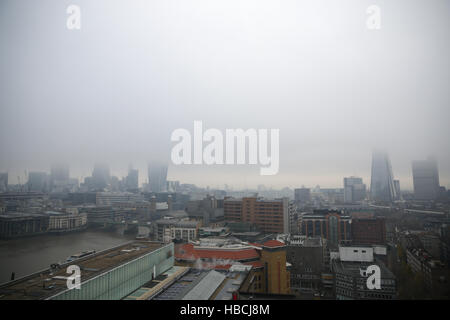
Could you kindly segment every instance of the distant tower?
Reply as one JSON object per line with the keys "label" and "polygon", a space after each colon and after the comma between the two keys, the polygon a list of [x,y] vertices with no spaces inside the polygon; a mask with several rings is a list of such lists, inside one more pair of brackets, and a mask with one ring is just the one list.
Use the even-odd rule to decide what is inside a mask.
{"label": "distant tower", "polygon": [[130,164],[128,171],[128,175],[126,178],[126,188],[129,189],[138,189],[139,185],[139,172],[137,169],[133,169],[133,168]]}
{"label": "distant tower", "polygon": [[158,164],[148,165],[148,171],[149,187],[151,192],[155,192],[157,193],[166,191],[167,187],[167,173],[168,169],[167,165]]}
{"label": "distant tower", "polygon": [[96,163],[93,170],[92,177],[93,186],[97,189],[102,189],[109,185],[111,177],[110,176],[110,170],[108,165],[106,164],[100,163]]}
{"label": "distant tower", "polygon": [[440,188],[439,177],[437,162],[434,158],[428,156],[428,160],[413,161],[412,164],[413,177],[414,191],[414,198],[417,200],[434,200],[438,197]]}
{"label": "distant tower", "polygon": [[397,198],[396,193],[393,176],[391,164],[387,153],[381,152],[374,152],[372,159],[371,181],[370,194],[372,200],[379,201],[389,202],[393,201]]}

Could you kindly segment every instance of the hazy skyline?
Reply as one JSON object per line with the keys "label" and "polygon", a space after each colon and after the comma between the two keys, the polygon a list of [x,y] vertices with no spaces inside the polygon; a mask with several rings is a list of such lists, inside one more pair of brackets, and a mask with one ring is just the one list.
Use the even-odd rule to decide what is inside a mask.
{"label": "hazy skyline", "polygon": [[[412,189],[412,162],[433,155],[438,159],[440,184],[450,189],[450,149],[449,145],[450,93],[450,1],[438,0],[361,1],[353,0],[286,1],[250,0],[209,1],[205,0],[111,1],[97,0],[47,1],[1,0],[0,8],[0,172],[8,171],[10,183],[16,183],[18,174],[23,179],[25,171],[50,171],[51,163],[64,162],[70,165],[71,177],[90,176],[95,162],[109,163],[112,175],[125,176],[130,163],[139,170],[141,185],[147,178],[147,163],[170,160],[171,131],[183,127],[192,132],[194,119],[203,121],[205,128],[232,129],[237,128],[280,129],[280,170],[276,176],[259,176],[259,166],[169,166],[168,179],[205,186],[255,187],[259,184],[276,187],[342,187],[344,176],[361,176],[369,187],[372,151],[380,147],[389,153],[395,180],[399,178],[402,189]],[[81,7],[81,30],[68,30],[66,9],[71,3]],[[374,4],[381,8],[381,30],[368,30],[366,8]]]}

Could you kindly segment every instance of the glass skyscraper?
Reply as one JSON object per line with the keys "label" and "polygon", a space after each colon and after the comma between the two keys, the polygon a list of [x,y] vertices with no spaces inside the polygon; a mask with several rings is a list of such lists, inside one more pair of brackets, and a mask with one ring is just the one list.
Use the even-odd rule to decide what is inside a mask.
{"label": "glass skyscraper", "polygon": [[374,152],[372,159],[371,181],[370,194],[372,200],[379,201],[390,202],[397,199],[391,164],[387,153],[381,152]]}

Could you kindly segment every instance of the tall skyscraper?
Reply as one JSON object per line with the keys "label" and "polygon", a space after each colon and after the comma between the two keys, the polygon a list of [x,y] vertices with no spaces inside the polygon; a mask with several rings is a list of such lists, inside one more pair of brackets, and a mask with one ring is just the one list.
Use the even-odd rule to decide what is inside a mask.
{"label": "tall skyscraper", "polygon": [[8,187],[8,174],[7,172],[5,173],[0,173],[0,192],[6,192]]}
{"label": "tall skyscraper", "polygon": [[68,181],[69,179],[70,174],[69,171],[69,166],[66,164],[53,164],[51,167],[51,178],[52,182],[61,181]]}
{"label": "tall skyscraper", "polygon": [[370,194],[372,200],[379,201],[390,202],[396,199],[396,193],[393,176],[391,164],[387,153],[381,152],[374,152],[372,159],[371,181]]}
{"label": "tall skyscraper", "polygon": [[413,180],[414,190],[414,195],[415,199],[420,200],[433,200],[437,198],[439,194],[439,176],[437,162],[434,158],[430,157],[426,160],[412,161]]}
{"label": "tall skyscraper", "polygon": [[40,192],[46,191],[48,186],[48,177],[46,172],[29,172],[28,177],[28,181],[27,186],[29,191],[33,191]]}
{"label": "tall skyscraper", "polygon": [[130,166],[129,168],[128,175],[126,179],[126,188],[129,189],[138,189],[139,185],[138,179],[139,177],[139,173],[137,169],[134,169]]}
{"label": "tall skyscraper", "polygon": [[161,192],[166,191],[167,187],[167,173],[168,169],[167,165],[159,164],[149,164],[148,168],[148,172],[149,186],[151,192]]}
{"label": "tall skyscraper", "polygon": [[98,163],[94,165],[94,169],[92,175],[92,187],[96,189],[102,189],[109,185],[110,183],[110,174],[109,165],[105,164]]}
{"label": "tall skyscraper", "polygon": [[366,196],[366,186],[363,182],[362,178],[356,177],[345,177],[344,180],[344,202],[349,203],[351,203],[364,200]]}

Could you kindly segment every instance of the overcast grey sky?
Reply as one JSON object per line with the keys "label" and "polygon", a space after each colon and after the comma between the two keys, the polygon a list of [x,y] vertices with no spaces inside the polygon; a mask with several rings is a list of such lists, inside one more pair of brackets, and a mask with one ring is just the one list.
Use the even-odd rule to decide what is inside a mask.
{"label": "overcast grey sky", "polygon": [[[341,187],[343,176],[360,175],[368,186],[370,182],[371,150],[381,147],[389,152],[395,177],[400,179],[402,187],[412,188],[411,160],[421,159],[432,153],[438,159],[441,184],[450,188],[449,120],[450,116],[450,0],[397,0],[393,1],[365,0],[282,0],[148,0],[44,1],[0,0],[0,171],[9,171],[11,184],[26,170],[48,170],[52,162],[64,161],[70,164],[72,177],[90,176],[94,162],[108,162],[113,173],[119,176],[125,175],[129,163],[140,169],[140,182],[146,181],[146,162],[169,159],[171,146],[170,133],[179,127],[193,131],[193,120],[202,120],[205,128],[280,128],[280,170],[277,176],[259,176],[259,166],[169,167],[169,179],[215,187],[229,186],[250,187],[260,184],[276,187],[316,186]],[[68,30],[66,9],[71,3],[81,7],[81,30]],[[366,8],[373,3],[381,8],[381,30],[368,30]]]}

